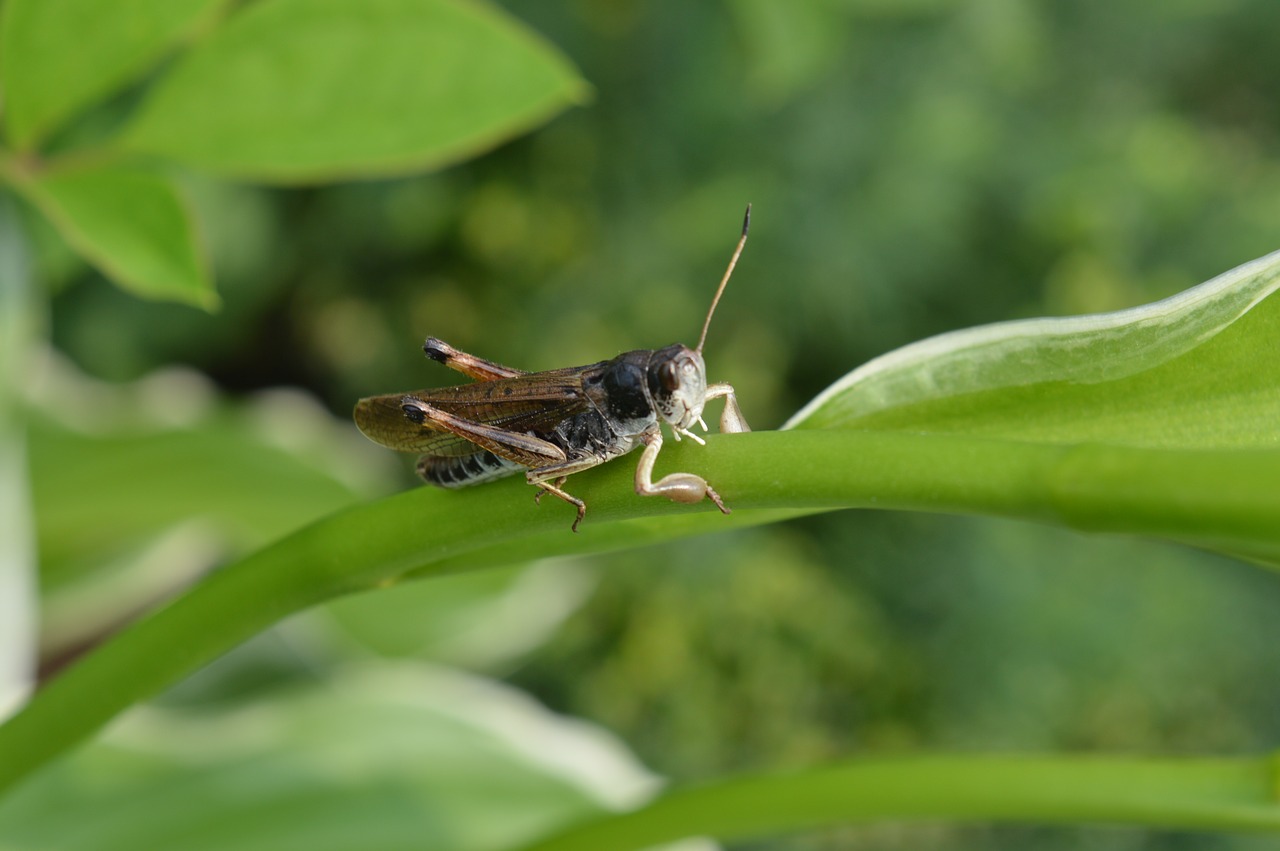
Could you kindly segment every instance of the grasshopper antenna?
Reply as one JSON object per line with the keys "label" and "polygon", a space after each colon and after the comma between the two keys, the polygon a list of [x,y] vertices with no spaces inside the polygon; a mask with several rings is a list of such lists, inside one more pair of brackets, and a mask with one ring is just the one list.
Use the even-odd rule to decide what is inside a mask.
{"label": "grasshopper antenna", "polygon": [[746,208],[741,236],[733,253],[723,277],[714,296],[704,324],[698,344],[695,351],[701,354],[708,331],[711,319],[733,271],[746,243],[750,224],[751,204],[749,203]]}

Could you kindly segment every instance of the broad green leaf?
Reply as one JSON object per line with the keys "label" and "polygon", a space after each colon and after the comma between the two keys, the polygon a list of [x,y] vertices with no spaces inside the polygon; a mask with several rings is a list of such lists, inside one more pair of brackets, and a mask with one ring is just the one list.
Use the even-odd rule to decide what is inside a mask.
{"label": "broad green leaf", "polygon": [[1267,298],[1280,288],[1280,255],[1278,251],[1161,302],[1112,313],[1090,316],[1015,321],[953,332],[912,344],[862,365],[825,391],[787,423],[787,428],[843,428],[966,435],[1059,444],[1100,443],[1149,448],[1217,449],[1280,448],[1280,360],[1273,356],[1280,336],[1280,298]]}
{"label": "broad green leaf", "polygon": [[134,168],[107,165],[67,169],[38,174],[23,180],[18,187],[42,210],[72,247],[123,288],[146,298],[174,300],[212,309],[217,303],[203,250],[196,233],[191,215],[174,182],[162,175]]}
{"label": "broad green leaf", "polygon": [[583,97],[585,85],[555,49],[496,9],[468,0],[264,0],[240,11],[209,39],[197,47],[162,80],[124,136],[121,144],[132,150],[170,157],[183,163],[230,176],[291,183],[410,173],[475,154],[535,125]]}
{"label": "broad green leaf", "polygon": [[971,438],[1009,448],[1003,458],[997,451],[981,474],[986,480],[1009,480],[1028,475],[1024,455],[1037,445],[1063,453],[1059,462],[1043,464],[1005,497],[1024,501],[1024,511],[1047,499],[1054,505],[1052,519],[1085,529],[1155,534],[1280,566],[1280,513],[1270,495],[1280,466],[1280,359],[1273,357],[1280,329],[1280,255],[1279,251],[1239,267],[1197,287],[1157,303],[1101,315],[1008,322],[950,333],[909,345],[863,365],[826,390],[788,422],[786,427]]}
{"label": "broad green leaf", "polygon": [[7,134],[17,149],[28,150],[78,111],[118,89],[148,69],[173,44],[210,17],[227,0],[7,0],[0,24],[0,88],[4,95]]}
{"label": "broad green leaf", "polygon": [[198,849],[447,849],[451,851],[494,851],[519,845],[547,832],[645,802],[658,782],[610,735],[583,722],[556,716],[509,687],[444,669],[406,663],[335,672],[319,687],[255,701],[230,714],[151,709],[129,715],[102,741],[74,755],[18,792],[0,808],[0,846],[24,849],[118,851],[167,848]]}

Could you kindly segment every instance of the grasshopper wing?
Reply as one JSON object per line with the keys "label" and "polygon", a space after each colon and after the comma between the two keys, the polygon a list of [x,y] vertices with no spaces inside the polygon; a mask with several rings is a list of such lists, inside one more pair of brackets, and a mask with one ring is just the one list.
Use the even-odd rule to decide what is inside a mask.
{"label": "grasshopper wing", "polygon": [[459,457],[478,452],[477,444],[444,429],[429,419],[420,422],[406,414],[405,403],[414,399],[460,418],[505,430],[520,435],[550,432],[565,419],[589,409],[590,404],[583,389],[584,376],[599,368],[601,363],[457,386],[364,398],[357,403],[354,413],[356,424],[367,437],[388,448],[436,457]]}

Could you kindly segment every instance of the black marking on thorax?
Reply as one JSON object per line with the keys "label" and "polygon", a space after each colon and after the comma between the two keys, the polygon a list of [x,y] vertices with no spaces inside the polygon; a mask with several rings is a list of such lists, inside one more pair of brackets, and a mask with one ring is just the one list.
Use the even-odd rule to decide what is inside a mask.
{"label": "black marking on thorax", "polygon": [[624,422],[644,419],[652,415],[652,407],[645,389],[645,371],[642,367],[619,358],[608,365],[600,378],[604,391],[604,411],[613,421]]}
{"label": "black marking on thorax", "polygon": [[566,456],[571,458],[588,453],[603,458],[609,457],[616,453],[619,443],[616,431],[603,414],[596,410],[588,410],[569,417],[559,423],[552,432],[537,435],[565,451]]}

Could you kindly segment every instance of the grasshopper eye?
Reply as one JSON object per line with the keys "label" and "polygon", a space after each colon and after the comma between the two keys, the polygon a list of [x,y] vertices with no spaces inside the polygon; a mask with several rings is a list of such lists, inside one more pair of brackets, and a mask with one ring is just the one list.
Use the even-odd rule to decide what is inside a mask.
{"label": "grasshopper eye", "polygon": [[680,385],[678,370],[674,361],[668,361],[661,366],[659,373],[659,378],[662,388],[668,392],[674,392]]}

